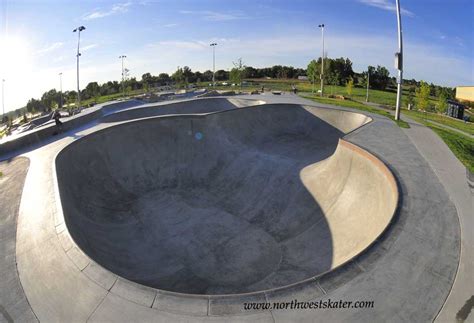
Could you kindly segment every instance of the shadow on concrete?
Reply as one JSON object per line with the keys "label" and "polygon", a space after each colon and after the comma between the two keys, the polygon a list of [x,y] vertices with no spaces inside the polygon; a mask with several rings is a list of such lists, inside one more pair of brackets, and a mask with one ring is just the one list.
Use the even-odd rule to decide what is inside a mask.
{"label": "shadow on concrete", "polygon": [[331,229],[320,206],[300,180],[300,172],[306,166],[324,160],[333,154],[344,133],[301,106],[293,105],[265,105],[260,107],[245,108],[207,115],[187,115],[145,119],[104,129],[74,142],[61,151],[56,160],[57,177],[66,224],[74,240],[92,259],[118,275],[142,284],[169,291],[196,294],[229,294],[271,289],[294,283],[328,271],[332,268],[334,251]]}

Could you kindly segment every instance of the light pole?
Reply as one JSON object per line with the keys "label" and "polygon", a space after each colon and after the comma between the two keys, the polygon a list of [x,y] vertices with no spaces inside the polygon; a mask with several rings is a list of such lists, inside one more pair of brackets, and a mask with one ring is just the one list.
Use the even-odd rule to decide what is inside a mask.
{"label": "light pole", "polygon": [[367,79],[367,85],[366,98],[366,102],[368,102],[369,98],[369,91],[370,75],[370,68],[368,68]]}
{"label": "light pole", "polygon": [[3,117],[5,113],[4,98],[4,87],[5,79],[2,79],[2,119],[3,121]]}
{"label": "light pole", "polygon": [[323,96],[324,82],[324,29],[325,25],[323,24],[321,24],[317,26],[320,28],[321,28],[322,36],[322,47],[321,66],[321,73],[320,77],[321,81],[321,90],[320,88],[321,93],[321,97]]}
{"label": "light pole", "polygon": [[399,120],[400,116],[400,109],[402,92],[403,70],[403,54],[402,33],[401,18],[400,5],[400,1],[396,0],[397,12],[398,37],[398,43],[399,51],[395,55],[395,66],[398,70],[397,89],[396,109],[395,114],[395,120]]}
{"label": "light pole", "polygon": [[59,73],[60,85],[60,109],[62,109],[63,105],[63,98],[62,83],[62,72]]}
{"label": "light pole", "polygon": [[211,43],[210,45],[213,49],[213,77],[212,81],[213,83],[213,87],[215,87],[215,46],[217,46],[217,43]]}
{"label": "light pole", "polygon": [[77,60],[77,104],[77,108],[80,108],[81,101],[80,96],[79,74],[79,58],[81,55],[80,50],[79,52],[80,44],[80,33],[86,29],[84,26],[80,26],[76,28],[72,31],[78,33],[78,37],[77,56],[76,54]]}
{"label": "light pole", "polygon": [[125,97],[124,79],[124,58],[128,57],[126,55],[122,55],[118,57],[120,58],[118,59],[121,59],[122,65],[122,87],[123,97]]}
{"label": "light pole", "polygon": [[4,116],[5,114],[4,97],[4,87],[5,79],[2,79],[2,118],[1,122],[3,123]]}

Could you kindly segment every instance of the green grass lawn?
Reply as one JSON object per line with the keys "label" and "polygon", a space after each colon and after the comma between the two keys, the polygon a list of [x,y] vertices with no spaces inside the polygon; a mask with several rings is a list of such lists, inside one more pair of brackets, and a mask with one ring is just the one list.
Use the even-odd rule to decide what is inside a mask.
{"label": "green grass lawn", "polygon": [[[255,84],[254,89],[259,89],[263,84],[267,90],[268,89],[284,91],[291,91],[291,85],[294,84],[300,92],[313,92],[313,85],[308,81],[304,81],[289,79],[248,79],[249,84]],[[396,91],[392,90],[380,91],[382,90],[369,89],[369,101],[375,103],[394,108],[396,101]],[[345,86],[325,85],[324,89],[325,95],[341,95],[348,96],[347,91]],[[366,97],[366,87],[353,86],[351,99],[358,101],[365,101]],[[402,94],[407,97],[409,92],[409,87],[403,87]],[[437,101],[435,98],[430,98],[430,104],[435,105]],[[320,89],[320,84],[316,83],[314,87],[315,92]]]}
{"label": "green grass lawn", "polygon": [[[263,85],[266,90],[283,91],[289,92],[292,91],[292,85],[295,85],[300,92],[312,92],[316,93],[320,88],[320,84],[316,83],[314,86],[308,81],[304,81],[292,79],[247,79],[248,84],[242,87],[242,91],[247,91],[260,90]],[[385,91],[370,89],[369,92],[369,101],[390,108],[394,109],[396,102],[396,90],[392,89],[389,89]],[[326,95],[339,95],[348,96],[346,86],[326,85],[325,84],[324,91]],[[365,102],[366,96],[366,88],[355,85],[352,90],[351,100]],[[231,81],[225,81],[230,84],[227,86],[216,86],[214,89],[219,90],[230,90],[239,91],[241,87],[235,86],[230,86]],[[212,89],[212,87],[209,87],[209,82],[200,82],[198,86]],[[402,95],[406,98],[409,92],[409,87],[403,87]],[[431,97],[429,100],[432,106],[436,105],[438,99]],[[223,82],[216,82],[219,84]]]}
{"label": "green grass lawn", "polygon": [[[308,99],[321,103],[351,108],[372,113],[384,116],[394,121],[394,117],[387,111],[382,110],[370,107],[358,102],[349,100],[344,100],[334,99],[323,97],[316,96],[310,93],[302,93],[301,96]],[[395,121],[400,127],[405,128],[410,128],[409,124],[402,120]]]}
{"label": "green grass lawn", "polygon": [[402,113],[417,120],[422,119],[426,119],[432,121],[451,127],[455,128],[470,134],[474,136],[474,123],[470,122],[466,122],[452,118],[442,115],[428,112],[426,113],[418,111],[413,111],[403,110]]}
{"label": "green grass lawn", "polygon": [[468,137],[453,131],[434,125],[427,124],[427,126],[440,136],[450,149],[455,155],[464,165],[470,172],[474,173],[474,140]]}
{"label": "green grass lawn", "polygon": [[[112,94],[88,99],[81,102],[82,105],[88,105],[92,103],[98,104],[118,99],[123,97],[123,93],[115,93],[117,94]],[[130,91],[126,93],[126,97],[128,97],[145,93],[145,90],[141,89],[133,91]]]}
{"label": "green grass lawn", "polygon": [[[417,114],[412,114],[410,117],[416,121],[428,127],[434,131],[446,144],[454,154],[463,164],[467,168],[472,172],[474,172],[474,139],[449,129],[444,128],[428,122]],[[404,113],[407,111],[403,111]]]}

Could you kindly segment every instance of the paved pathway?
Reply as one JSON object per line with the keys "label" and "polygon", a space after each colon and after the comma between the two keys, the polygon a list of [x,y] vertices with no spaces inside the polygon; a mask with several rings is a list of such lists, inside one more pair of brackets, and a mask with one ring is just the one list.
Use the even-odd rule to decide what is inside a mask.
{"label": "paved pathway", "polygon": [[17,272],[15,251],[16,247],[16,224],[20,201],[22,194],[23,186],[29,163],[29,159],[22,157],[6,160],[0,162],[0,270],[0,322],[32,322],[37,321],[24,294],[22,286]]}
{"label": "paved pathway", "polygon": [[[459,129],[434,121],[426,119],[424,119],[424,121],[438,126],[447,129],[451,130],[474,139],[474,135]],[[391,109],[389,109],[382,105],[376,103],[370,102],[356,101],[358,102],[377,109],[383,110],[389,112],[393,115],[394,115],[395,111]],[[410,117],[406,115],[404,115],[403,111],[401,111],[402,115],[403,115],[408,118]]]}
{"label": "paved pathway", "polygon": [[469,187],[466,175],[466,169],[450,150],[446,144],[432,131],[428,128],[411,120],[406,120],[410,123],[411,129],[403,129],[420,152],[428,162],[442,183],[456,207],[461,225],[461,255],[460,262],[455,282],[446,302],[439,314],[436,321],[439,322],[455,322],[455,320],[469,322],[474,322],[473,304],[467,301],[474,295],[474,217],[473,212],[474,208],[473,193]]}
{"label": "paved pathway", "polygon": [[442,124],[431,120],[424,120],[424,121],[438,126],[444,128],[451,130],[466,136],[472,139],[474,139],[474,135],[471,134],[459,129]]}

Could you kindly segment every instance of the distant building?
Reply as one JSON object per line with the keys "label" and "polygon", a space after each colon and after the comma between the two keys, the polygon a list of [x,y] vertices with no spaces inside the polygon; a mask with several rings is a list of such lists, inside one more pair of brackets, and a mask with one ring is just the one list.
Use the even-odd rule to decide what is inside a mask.
{"label": "distant building", "polygon": [[463,101],[474,102],[474,86],[460,86],[456,87],[456,93],[455,98],[460,101]]}
{"label": "distant building", "polygon": [[456,101],[452,100],[448,100],[447,103],[447,107],[446,114],[451,117],[455,118],[460,119],[462,120],[464,116],[464,112],[465,106],[460,103]]}
{"label": "distant building", "polygon": [[308,76],[298,76],[298,80],[308,81],[306,80],[308,80]]}

